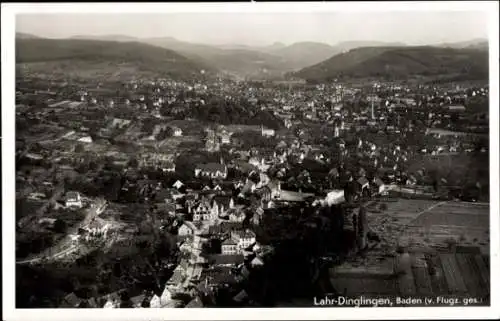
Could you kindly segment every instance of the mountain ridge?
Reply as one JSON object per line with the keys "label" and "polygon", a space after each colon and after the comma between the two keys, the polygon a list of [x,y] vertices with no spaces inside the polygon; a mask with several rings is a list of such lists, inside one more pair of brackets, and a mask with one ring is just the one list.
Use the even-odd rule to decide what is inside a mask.
{"label": "mountain ridge", "polygon": [[[112,41],[123,43],[136,42],[172,51],[200,65],[209,66],[222,71],[243,76],[261,76],[279,77],[317,65],[340,54],[348,52],[353,49],[371,47],[411,48],[423,46],[413,46],[398,42],[368,41],[361,40],[345,41],[332,45],[326,43],[313,41],[301,41],[286,45],[279,41],[267,46],[253,46],[236,44],[218,45],[213,45],[190,42],[179,40],[173,37],[162,37],[140,38],[117,34],[95,36],[91,35],[80,35],[74,36],[67,40]],[[482,50],[488,49],[486,40],[480,38],[462,42],[434,44],[433,47],[462,49],[464,48]],[[51,39],[23,33],[19,33],[15,35],[17,39]]]}
{"label": "mountain ridge", "polygon": [[16,63],[31,63],[44,62],[71,61],[86,62],[87,64],[100,63],[111,63],[117,65],[124,64],[131,64],[142,70],[156,71],[172,75],[178,77],[200,72],[201,69],[212,70],[212,68],[191,60],[174,51],[138,42],[126,42],[102,41],[75,39],[45,39],[41,38],[33,39],[18,39],[16,41]]}
{"label": "mountain ridge", "polygon": [[407,46],[403,47],[360,47],[334,56],[313,66],[307,67],[288,75],[308,80],[324,80],[338,78],[367,78],[371,77],[400,78],[417,76],[428,77],[436,76],[445,77],[463,77],[487,79],[488,73],[488,56],[486,52],[467,48],[462,49],[427,46]]}

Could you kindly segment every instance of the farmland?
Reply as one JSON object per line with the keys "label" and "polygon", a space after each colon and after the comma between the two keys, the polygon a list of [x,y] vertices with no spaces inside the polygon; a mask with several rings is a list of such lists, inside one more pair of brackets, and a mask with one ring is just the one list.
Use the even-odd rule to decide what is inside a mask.
{"label": "farmland", "polygon": [[368,217],[369,225],[381,238],[382,247],[390,248],[400,244],[421,248],[445,248],[449,242],[456,242],[462,245],[473,245],[478,246],[487,253],[489,244],[489,204],[484,204],[457,202],[440,202],[429,200],[411,200],[401,199],[394,202],[385,202],[387,210],[380,212],[375,210],[378,206],[374,204],[368,208]]}
{"label": "farmland", "polygon": [[[393,295],[430,296],[435,295],[452,294],[458,297],[473,296],[480,299],[476,304],[488,304],[489,286],[489,204],[407,199],[389,199],[372,202],[366,206],[368,223],[371,232],[378,235],[380,242],[368,245],[368,251],[350,258],[340,266],[330,269],[330,282],[337,291],[345,290],[347,296]],[[410,266],[404,274],[395,277],[394,271],[398,260],[396,250],[399,246],[403,246],[407,249],[410,259]]]}

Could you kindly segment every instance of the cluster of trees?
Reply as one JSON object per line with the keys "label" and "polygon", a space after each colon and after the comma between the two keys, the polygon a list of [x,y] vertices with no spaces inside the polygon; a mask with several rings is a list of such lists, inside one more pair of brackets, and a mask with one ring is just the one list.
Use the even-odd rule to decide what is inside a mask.
{"label": "cluster of trees", "polygon": [[18,230],[16,233],[16,256],[20,258],[24,258],[32,254],[39,253],[55,244],[56,241],[60,236],[49,230],[32,230],[22,231]]}
{"label": "cluster of trees", "polygon": [[262,306],[273,306],[277,303],[295,298],[305,298],[317,294],[316,282],[322,273],[322,267],[319,262],[319,257],[327,253],[337,253],[340,257],[345,251],[343,239],[344,209],[339,206],[320,208],[306,205],[281,209],[276,209],[271,213],[265,213],[263,220],[259,226],[253,227],[256,231],[259,242],[270,245],[275,249],[273,255],[266,259],[264,267],[258,270],[252,270],[248,279],[244,282],[243,286],[253,301]]}
{"label": "cluster of trees", "polygon": [[232,140],[237,141],[243,146],[251,146],[255,148],[266,148],[273,149],[278,144],[278,140],[274,137],[263,137],[260,131],[252,130],[244,130],[246,131],[237,132],[232,135]]}
{"label": "cluster of trees", "polygon": [[[258,109],[247,101],[243,100],[235,101],[230,101],[219,98],[206,98],[209,99],[204,105],[198,104],[190,104],[180,105],[178,104],[169,106],[165,106],[161,109],[161,113],[165,116],[174,116],[178,119],[193,118],[198,120],[212,122],[227,125],[232,124],[263,125],[268,128],[277,129],[283,128],[283,124],[281,120],[269,112]],[[182,107],[180,108],[172,108],[174,107]],[[181,111],[176,111],[181,108]]]}

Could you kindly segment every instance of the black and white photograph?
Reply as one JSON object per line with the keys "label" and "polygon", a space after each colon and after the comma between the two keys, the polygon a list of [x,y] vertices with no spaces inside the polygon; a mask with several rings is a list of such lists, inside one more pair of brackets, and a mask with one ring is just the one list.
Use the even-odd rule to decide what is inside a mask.
{"label": "black and white photograph", "polygon": [[499,318],[498,114],[498,2],[402,2],[252,3],[2,4],[2,195],[4,300],[8,300],[6,320],[107,319],[271,319],[428,317],[451,316],[466,318],[465,311],[484,318]]}

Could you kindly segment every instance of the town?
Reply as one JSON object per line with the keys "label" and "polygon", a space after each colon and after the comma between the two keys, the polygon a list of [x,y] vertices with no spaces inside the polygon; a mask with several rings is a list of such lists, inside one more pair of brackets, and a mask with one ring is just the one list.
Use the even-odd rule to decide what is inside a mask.
{"label": "town", "polygon": [[[437,83],[338,80],[314,84],[298,80],[239,80],[220,76],[210,79],[202,71],[190,81],[152,78],[90,80],[43,74],[26,69],[16,78],[16,250],[19,288],[30,289],[18,294],[18,300],[28,307],[156,308],[175,307],[312,306],[311,296],[354,291],[375,292],[355,282],[369,271],[412,256],[411,268],[402,263],[391,265],[389,275],[399,275],[399,270],[409,269],[417,272],[402,275],[387,293],[414,294],[424,288],[434,293],[448,293],[446,287],[434,291],[433,279],[457,286],[458,292],[472,288],[475,294],[490,297],[481,280],[474,284],[469,259],[485,278],[489,241],[488,230],[489,196],[488,85],[475,82],[446,85]],[[453,265],[460,266],[469,279],[457,280]]]}

